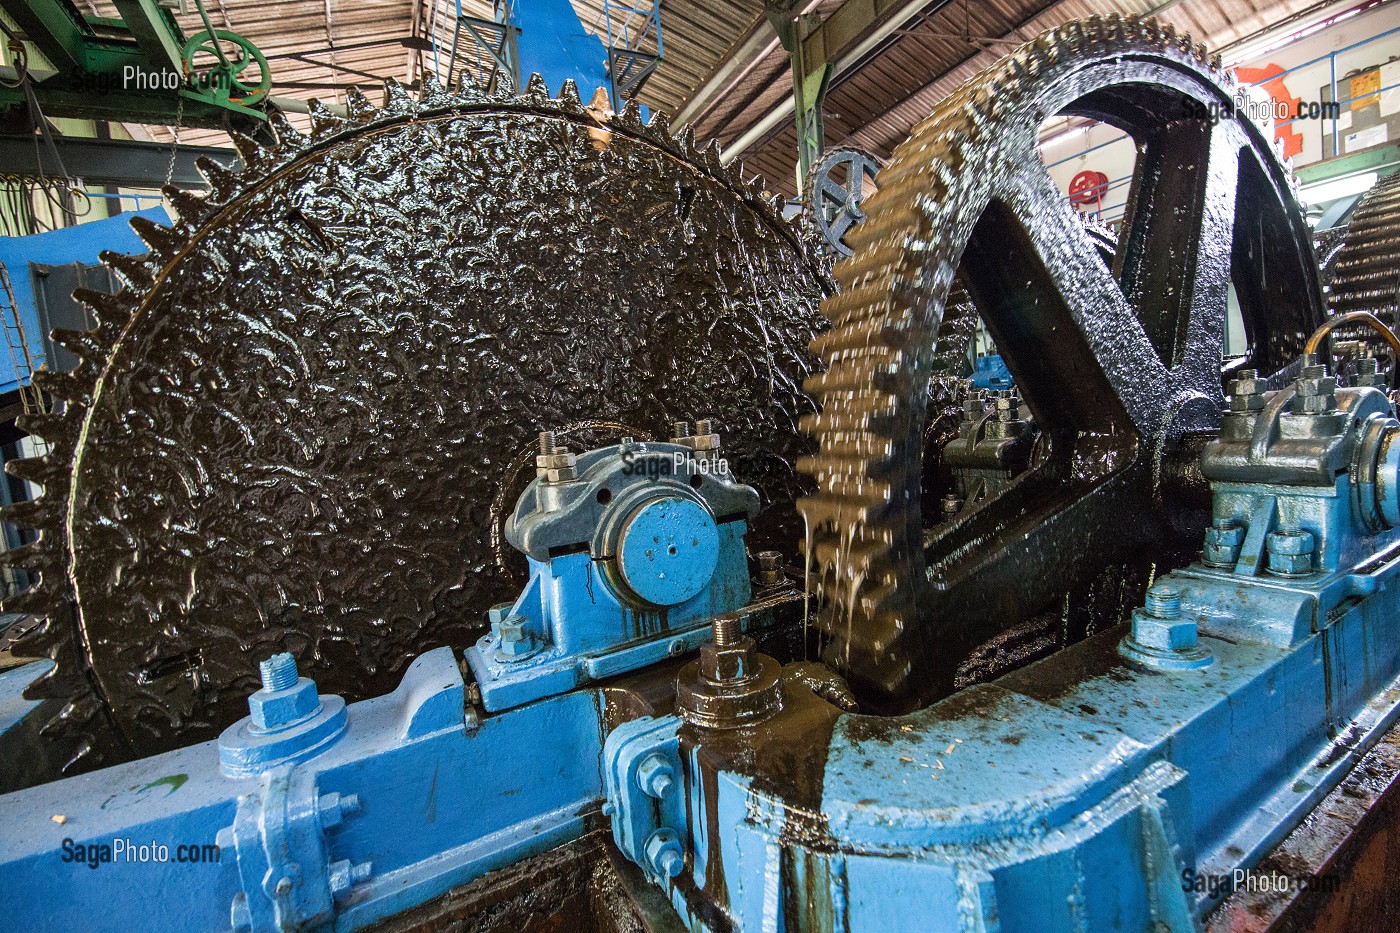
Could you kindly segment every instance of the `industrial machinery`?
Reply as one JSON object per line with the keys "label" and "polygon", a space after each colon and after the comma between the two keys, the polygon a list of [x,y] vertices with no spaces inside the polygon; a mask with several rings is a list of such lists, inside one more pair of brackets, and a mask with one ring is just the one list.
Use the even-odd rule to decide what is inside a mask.
{"label": "industrial machinery", "polygon": [[[1374,770],[1400,714],[1400,419],[1375,355],[1339,383],[1328,349],[1333,332],[1357,324],[1400,346],[1374,314],[1327,317],[1310,235],[1267,131],[1225,108],[1235,88],[1203,50],[1152,21],[1111,17],[1067,24],[1024,47],[946,100],[884,166],[832,282],[801,228],[785,225],[763,192],[658,123],[531,82],[523,97],[433,90],[419,103],[392,87],[383,111],[357,100],[350,121],[319,111],[310,141],[281,128],[274,153],[242,140],[248,175],[212,172],[209,200],[178,196],[180,228],[139,227],[153,255],[111,258],[130,289],[96,304],[100,328],[64,338],[85,363],[44,386],[66,409],[35,423],[54,451],[20,468],[46,490],[22,517],[43,534],[28,558],[42,578],[25,605],[46,619],[22,647],[55,663],[35,690],[44,731],[75,748],[68,777],[0,795],[0,883],[14,927],[268,931],[455,928],[774,930],[1198,930],[1307,825],[1333,818],[1333,794],[1374,803],[1397,773]],[[1035,150],[1040,121],[1062,111],[1114,122],[1139,139],[1138,177],[1117,240],[1090,233],[1056,192]],[[1015,387],[975,395],[953,369],[980,319]],[[1223,360],[1223,321],[1230,288],[1239,298],[1251,349]],[[1322,886],[1275,900],[1325,908]]]}

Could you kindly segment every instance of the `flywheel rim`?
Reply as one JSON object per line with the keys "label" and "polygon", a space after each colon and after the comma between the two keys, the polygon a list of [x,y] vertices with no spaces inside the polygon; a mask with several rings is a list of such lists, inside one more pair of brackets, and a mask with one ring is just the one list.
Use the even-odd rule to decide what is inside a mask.
{"label": "flywheel rim", "polygon": [[[1008,608],[1002,631],[1019,621],[1015,610],[1037,600],[1081,565],[1079,553],[1037,558],[1036,545],[1071,542],[1044,530],[1067,525],[1065,510],[1038,507],[1046,497],[1065,496],[1069,508],[1088,499],[1071,490],[1096,471],[1086,489],[1120,489],[1127,503],[1159,472],[1164,430],[1176,438],[1219,422],[1221,365],[1201,349],[1219,345],[1230,269],[1248,235],[1233,225],[1235,199],[1253,158],[1260,169],[1249,182],[1277,204],[1295,307],[1278,318],[1247,317],[1253,355],[1270,374],[1279,371],[1323,315],[1312,242],[1293,197],[1290,176],[1260,127],[1235,115],[1205,132],[1207,162],[1197,170],[1203,202],[1198,237],[1230,219],[1226,251],[1197,249],[1192,273],[1205,269],[1215,321],[1178,295],[1177,333],[1163,335],[1122,292],[1160,272],[1139,260],[1136,280],[1121,282],[1137,229],[1128,224],[1111,273],[1104,270],[1077,221],[1062,202],[1035,149],[1041,120],[1080,101],[1102,119],[1107,104],[1151,112],[1122,88],[1145,84],[1221,108],[1233,100],[1233,85],[1197,46],[1155,23],[1113,16],[1068,24],[1041,37],[956,92],[902,143],[881,174],[881,189],[866,202],[867,221],[849,236],[857,255],[835,267],[842,291],[822,304],[834,327],[812,341],[829,368],[806,383],[822,410],[804,422],[823,450],[801,466],[817,480],[819,495],[799,503],[809,525],[807,546],[823,597],[819,625],[830,640],[824,657],[858,686],[870,708],[900,712],[942,696],[952,688],[957,658],[997,629],[972,630]],[[1118,295],[1107,319],[1100,308],[1096,328],[1084,328],[1085,304],[1068,306],[1050,321],[1039,303],[1035,315],[993,314],[992,329],[1022,386],[1039,422],[1060,433],[1051,450],[1095,433],[1108,444],[1101,453],[1062,459],[1058,479],[1039,467],[1021,476],[995,501],[1008,508],[975,510],[925,546],[918,479],[928,380],[942,308],[956,273],[983,306],[1015,307],[1017,287],[1036,301]],[[1017,223],[1035,242],[1039,271],[986,258]],[[1161,182],[1162,146],[1142,148],[1136,190]],[[1207,122],[1207,111],[1173,121],[1178,145]],[[1065,367],[1045,349],[1072,350],[1092,350]],[[1119,386],[1175,384],[1172,391],[1123,393]],[[1078,328],[1078,345],[1052,333],[1068,323]],[[1008,285],[1035,273],[1051,282]],[[1233,157],[1237,173],[1226,177],[1218,167]],[[981,237],[988,218],[1010,210]],[[995,561],[984,552],[1003,546]],[[1043,343],[1036,357],[1024,348]]]}

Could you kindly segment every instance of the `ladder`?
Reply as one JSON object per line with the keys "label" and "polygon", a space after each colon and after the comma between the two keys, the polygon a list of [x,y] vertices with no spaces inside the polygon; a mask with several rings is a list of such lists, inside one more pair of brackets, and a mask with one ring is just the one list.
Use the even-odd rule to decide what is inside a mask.
{"label": "ladder", "polygon": [[4,264],[0,262],[0,317],[10,357],[18,384],[18,390],[23,412],[28,415],[39,414],[47,411],[47,403],[40,388],[33,383],[34,370],[33,361],[8,272]]}

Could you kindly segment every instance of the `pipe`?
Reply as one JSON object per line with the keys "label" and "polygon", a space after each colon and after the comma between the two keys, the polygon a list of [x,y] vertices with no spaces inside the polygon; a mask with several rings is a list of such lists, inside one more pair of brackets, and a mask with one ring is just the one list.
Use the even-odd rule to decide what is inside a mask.
{"label": "pipe", "polygon": [[1400,360],[1400,338],[1387,326],[1374,315],[1365,311],[1353,311],[1330,318],[1314,332],[1307,342],[1304,349],[1304,354],[1316,354],[1322,342],[1333,329],[1344,324],[1361,323],[1368,325],[1379,333]]}

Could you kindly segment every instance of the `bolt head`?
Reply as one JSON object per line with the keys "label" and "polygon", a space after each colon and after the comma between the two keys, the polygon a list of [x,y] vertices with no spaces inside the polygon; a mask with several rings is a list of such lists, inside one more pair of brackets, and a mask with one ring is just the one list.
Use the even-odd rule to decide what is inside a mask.
{"label": "bolt head", "polygon": [[1245,529],[1237,524],[1214,525],[1206,530],[1206,544],[1222,547],[1240,547],[1245,539]]}
{"label": "bolt head", "polygon": [[277,691],[258,690],[250,696],[248,702],[253,725],[259,730],[274,731],[300,721],[319,710],[320,703],[315,682],[308,677],[299,677],[296,685],[285,690]]}
{"label": "bolt head", "polygon": [[1229,401],[1229,409],[1233,412],[1249,412],[1262,410],[1266,400],[1262,394],[1237,394],[1232,395]]}
{"label": "bolt head", "polygon": [[684,868],[684,855],[674,831],[664,828],[654,831],[645,844],[644,851],[648,865],[656,875],[663,879],[675,878]]}
{"label": "bolt head", "polygon": [[1141,610],[1134,610],[1132,622],[1132,639],[1140,645],[1161,650],[1181,651],[1194,649],[1198,643],[1198,630],[1195,620],[1180,618],[1173,620],[1165,620],[1153,618]]}
{"label": "bolt head", "polygon": [[700,652],[700,669],[702,676],[716,683],[739,681],[752,676],[756,670],[756,644],[752,638],[744,636],[733,645],[724,647],[717,646],[712,640],[702,644]]}

